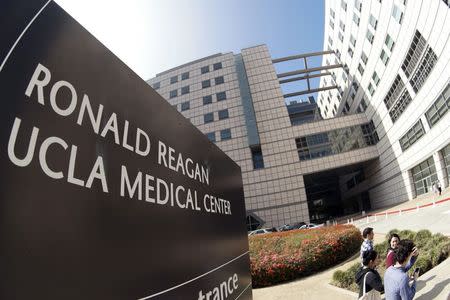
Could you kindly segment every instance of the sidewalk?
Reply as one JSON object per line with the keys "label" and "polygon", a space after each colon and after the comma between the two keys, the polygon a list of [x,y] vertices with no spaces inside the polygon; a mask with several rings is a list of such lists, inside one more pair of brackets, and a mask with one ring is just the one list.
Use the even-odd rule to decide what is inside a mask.
{"label": "sidewalk", "polygon": [[[353,300],[357,299],[357,294],[346,290],[335,287],[329,284],[331,281],[333,273],[337,270],[346,270],[355,262],[359,261],[359,257],[355,255],[354,257],[339,265],[323,272],[301,279],[287,283],[265,288],[253,289],[253,300],[320,300],[324,299],[341,300]],[[417,292],[414,300],[447,300],[450,295],[450,257],[446,260],[419,278],[417,285]],[[375,234],[375,243],[381,243],[384,239],[384,234]]]}
{"label": "sidewalk", "polygon": [[430,207],[434,203],[438,206],[443,203],[450,201],[450,188],[445,188],[440,196],[433,193],[429,193],[415,199],[401,203],[396,205],[373,210],[367,212],[365,216],[357,215],[349,216],[340,218],[339,223],[342,224],[346,224],[347,220],[351,220],[351,219],[355,222],[361,221],[367,217],[367,216],[372,217],[376,215],[381,216],[387,213],[390,214],[399,214],[400,209],[403,212],[414,210],[418,207],[421,209],[424,207]]}

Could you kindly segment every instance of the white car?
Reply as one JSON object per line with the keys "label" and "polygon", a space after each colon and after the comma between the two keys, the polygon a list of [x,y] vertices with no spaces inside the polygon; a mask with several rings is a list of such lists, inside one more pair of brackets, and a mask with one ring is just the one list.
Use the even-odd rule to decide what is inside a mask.
{"label": "white car", "polygon": [[300,227],[300,229],[308,229],[320,227],[319,225],[314,224],[310,223],[312,224],[307,224]]}
{"label": "white car", "polygon": [[276,229],[272,228],[261,228],[263,229],[258,229],[250,232],[248,235],[249,236],[259,234],[264,234],[269,233],[276,232]]}

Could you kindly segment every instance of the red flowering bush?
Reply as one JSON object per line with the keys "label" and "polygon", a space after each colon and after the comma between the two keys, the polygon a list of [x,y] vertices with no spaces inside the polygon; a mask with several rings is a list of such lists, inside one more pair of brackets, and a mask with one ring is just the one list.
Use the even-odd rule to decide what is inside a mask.
{"label": "red flowering bush", "polygon": [[323,270],[344,260],[358,251],[362,241],[361,233],[357,228],[351,225],[337,225],[339,226],[316,228],[318,229],[299,230],[252,236],[249,237],[249,241],[252,283],[253,287],[260,287],[269,286],[277,283],[295,279]]}

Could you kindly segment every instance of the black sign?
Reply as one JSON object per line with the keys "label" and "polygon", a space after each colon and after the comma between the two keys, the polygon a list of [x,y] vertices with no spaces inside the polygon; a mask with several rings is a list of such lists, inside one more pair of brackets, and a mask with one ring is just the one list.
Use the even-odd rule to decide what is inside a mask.
{"label": "black sign", "polygon": [[1,99],[0,128],[0,299],[251,299],[251,284],[243,191],[240,168],[125,65],[54,2],[5,0],[0,3],[0,91]]}

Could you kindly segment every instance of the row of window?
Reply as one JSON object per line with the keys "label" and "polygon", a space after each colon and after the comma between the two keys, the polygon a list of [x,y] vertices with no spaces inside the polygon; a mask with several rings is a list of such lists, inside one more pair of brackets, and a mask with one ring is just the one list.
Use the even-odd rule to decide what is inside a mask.
{"label": "row of window", "polygon": [[318,134],[302,137],[296,139],[296,144],[300,161],[307,160],[327,156],[361,148],[376,144],[379,140],[378,135],[372,121],[368,123],[358,126],[353,126],[334,130]]}
{"label": "row of window", "polygon": [[[228,140],[232,138],[231,131],[231,129],[222,129],[224,130],[220,130],[220,137],[221,141],[223,141]],[[216,134],[215,132],[211,132],[206,134],[207,138],[212,142],[216,142],[219,140],[216,140]]]}
{"label": "row of window", "polygon": [[[214,78],[215,85],[219,85],[224,83],[224,78],[223,76],[219,76],[219,77]],[[206,88],[211,87],[211,79],[206,80],[202,81],[202,88]],[[184,95],[189,93],[190,91],[190,87],[188,86],[186,86],[181,88],[181,94],[179,95]],[[178,96],[178,90],[176,89],[169,92],[169,97],[170,99],[174,98]]]}
{"label": "row of window", "polygon": [[448,83],[446,87],[442,93],[437,98],[431,106],[426,112],[425,115],[430,126],[431,127],[433,127],[437,122],[443,118],[446,113],[450,110],[450,83]]}
{"label": "row of window", "polygon": [[[218,110],[218,120],[221,120],[229,118],[229,113],[228,109]],[[212,112],[210,113],[204,114],[204,122],[205,124],[209,123],[214,122],[214,112]]]}
{"label": "row of window", "polygon": [[[446,87],[443,91],[437,98],[431,106],[425,113],[426,118],[431,129],[439,120],[441,120],[444,116],[450,109],[450,83],[448,83]],[[399,142],[401,147],[403,151],[407,150],[410,147],[416,142],[425,134],[425,130],[420,119],[405,135],[400,138]]]}
{"label": "row of window", "polygon": [[425,133],[425,130],[421,121],[420,119],[405,135],[401,137],[399,141],[402,151],[405,151],[421,138]]}
{"label": "row of window", "polygon": [[[180,79],[181,81],[186,80],[190,78],[190,72],[185,72],[180,75],[177,75],[170,77],[170,84],[173,84],[178,82],[180,77]],[[220,62],[213,64],[213,70],[217,70],[222,69],[222,63]],[[204,74],[210,72],[210,70],[209,66],[203,66],[205,67],[201,67],[201,74]],[[161,84],[160,82],[157,82],[152,85],[152,86],[155,90],[159,89]]]}
{"label": "row of window", "polygon": [[[226,92],[220,92],[215,94],[216,96],[216,100],[218,101],[222,101],[227,99]],[[208,95],[203,97],[203,105],[211,104],[213,101],[213,95]],[[185,111],[190,109],[190,101],[184,101],[186,102],[182,102],[181,105],[180,109],[181,111]],[[176,103],[173,107],[177,107]]]}
{"label": "row of window", "polygon": [[[209,65],[207,66],[201,67],[201,74],[204,74],[210,72],[210,69]],[[222,69],[222,63],[220,62],[218,63],[213,64],[213,68],[214,72],[216,70]]]}

